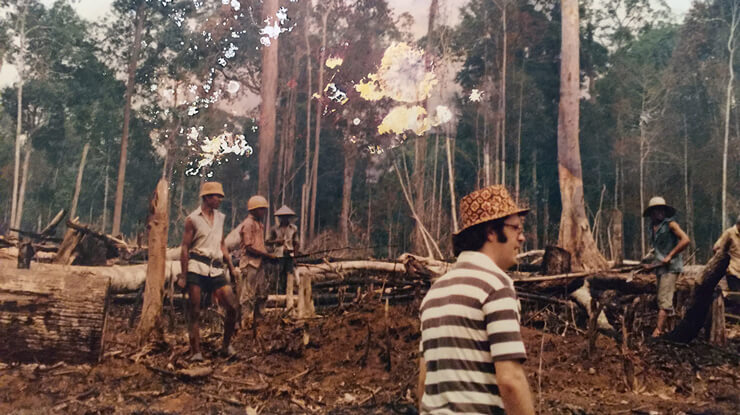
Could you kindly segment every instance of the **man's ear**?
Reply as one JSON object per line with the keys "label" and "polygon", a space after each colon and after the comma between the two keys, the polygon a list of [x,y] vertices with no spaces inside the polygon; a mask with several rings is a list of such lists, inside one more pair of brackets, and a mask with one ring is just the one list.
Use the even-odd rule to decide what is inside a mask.
{"label": "man's ear", "polygon": [[489,224],[487,224],[485,229],[486,239],[489,243],[490,242],[494,243],[498,241],[498,238],[496,233],[493,228],[494,227]]}

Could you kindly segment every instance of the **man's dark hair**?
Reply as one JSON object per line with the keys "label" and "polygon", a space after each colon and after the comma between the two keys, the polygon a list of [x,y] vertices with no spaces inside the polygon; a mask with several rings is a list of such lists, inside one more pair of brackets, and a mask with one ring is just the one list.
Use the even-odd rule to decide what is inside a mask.
{"label": "man's dark hair", "polygon": [[475,225],[452,237],[453,252],[456,257],[463,251],[477,251],[481,249],[487,240],[488,234],[492,231],[496,233],[498,242],[505,244],[508,240],[503,230],[506,217],[485,222]]}

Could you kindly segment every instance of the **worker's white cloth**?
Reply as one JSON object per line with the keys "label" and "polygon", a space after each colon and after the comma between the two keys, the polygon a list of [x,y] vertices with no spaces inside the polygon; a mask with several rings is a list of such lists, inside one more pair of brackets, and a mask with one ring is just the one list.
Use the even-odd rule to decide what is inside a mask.
{"label": "worker's white cloth", "polygon": [[[188,216],[193,224],[195,232],[190,251],[207,257],[214,261],[223,261],[223,254],[221,249],[221,245],[223,237],[223,227],[225,218],[224,214],[218,211],[214,211],[213,224],[210,223],[203,213],[200,206]],[[190,258],[188,265],[188,271],[192,272],[205,276],[214,277],[223,275],[224,271],[223,267],[215,267],[209,264]]]}

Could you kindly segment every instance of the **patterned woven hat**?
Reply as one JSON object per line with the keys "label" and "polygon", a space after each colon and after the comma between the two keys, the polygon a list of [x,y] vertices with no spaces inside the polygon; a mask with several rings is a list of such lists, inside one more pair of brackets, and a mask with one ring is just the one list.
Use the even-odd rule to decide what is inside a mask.
{"label": "patterned woven hat", "polygon": [[461,229],[455,234],[458,234],[471,227],[478,224],[506,217],[512,215],[525,213],[530,210],[526,208],[518,207],[507,190],[504,185],[494,185],[481,189],[477,190],[463,197],[460,204]]}

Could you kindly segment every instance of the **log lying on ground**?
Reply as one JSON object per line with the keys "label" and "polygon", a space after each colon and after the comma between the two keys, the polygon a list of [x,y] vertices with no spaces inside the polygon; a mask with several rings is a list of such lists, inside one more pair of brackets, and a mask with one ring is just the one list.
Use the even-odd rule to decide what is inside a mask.
{"label": "log lying on ground", "polygon": [[61,361],[72,363],[95,363],[102,357],[110,280],[90,271],[71,270],[58,267],[41,272],[37,269],[31,270],[19,270],[3,264],[0,268],[0,350],[0,359],[9,362],[31,362],[50,363]]}
{"label": "log lying on ground", "polygon": [[[110,285],[111,293],[128,293],[135,292],[141,288],[146,280],[146,274],[147,264],[103,266],[99,267],[85,266],[61,266],[54,264],[33,264],[31,268],[32,272],[57,272],[61,270],[66,270],[74,272],[92,273],[96,275],[110,279]],[[165,265],[165,282],[169,280],[180,273],[180,265],[179,261],[167,261]]]}

